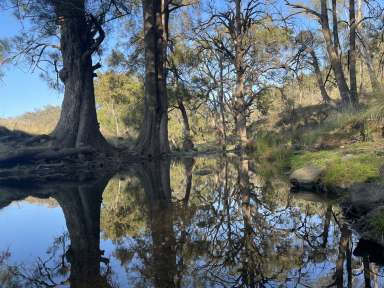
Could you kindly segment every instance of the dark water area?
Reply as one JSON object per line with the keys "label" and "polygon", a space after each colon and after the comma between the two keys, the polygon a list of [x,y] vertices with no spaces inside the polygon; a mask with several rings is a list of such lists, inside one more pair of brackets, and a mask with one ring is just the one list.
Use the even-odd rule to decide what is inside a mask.
{"label": "dark water area", "polygon": [[0,287],[384,287],[384,273],[381,247],[360,239],[358,234],[351,229],[337,202],[312,193],[290,193],[290,184],[271,167],[247,160],[198,158],[172,162],[152,162],[130,167],[116,175],[106,174],[81,183],[47,183],[0,186]]}

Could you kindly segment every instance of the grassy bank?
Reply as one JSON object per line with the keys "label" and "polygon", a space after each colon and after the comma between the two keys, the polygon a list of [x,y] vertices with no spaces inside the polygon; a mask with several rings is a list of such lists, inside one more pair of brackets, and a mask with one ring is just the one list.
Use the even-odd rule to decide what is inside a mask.
{"label": "grassy bank", "polygon": [[352,110],[340,112],[336,110],[330,113],[325,121],[309,127],[292,127],[279,133],[260,133],[253,141],[252,148],[256,157],[267,162],[272,162],[279,173],[286,174],[309,165],[316,166],[324,170],[321,182],[330,187],[339,187],[346,188],[354,184],[367,182],[382,181],[380,170],[384,163],[383,112],[383,106],[375,102],[362,108],[358,111]]}

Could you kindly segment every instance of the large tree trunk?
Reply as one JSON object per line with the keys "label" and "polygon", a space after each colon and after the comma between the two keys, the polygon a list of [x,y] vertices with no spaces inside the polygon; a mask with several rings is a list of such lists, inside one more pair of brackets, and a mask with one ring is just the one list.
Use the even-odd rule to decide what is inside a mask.
{"label": "large tree trunk", "polygon": [[52,134],[54,146],[65,147],[70,147],[91,146],[102,151],[110,147],[100,132],[96,111],[93,78],[95,68],[92,66],[92,54],[97,47],[93,47],[98,39],[94,40],[91,31],[96,24],[101,42],[105,35],[100,26],[95,19],[87,19],[84,5],[84,1],[72,0],[63,2],[56,2],[55,6],[56,14],[60,22],[61,34],[61,50],[63,61],[63,68],[60,72],[60,77],[64,84],[65,90],[59,122]]}
{"label": "large tree trunk", "polygon": [[166,43],[167,28],[166,17],[162,1],[150,0],[143,0],[144,26],[145,68],[145,101],[144,122],[139,136],[138,145],[138,150],[143,154],[150,157],[158,157],[170,151],[168,137],[168,101],[166,89],[166,71],[165,67],[166,59],[166,51],[167,41]]}
{"label": "large tree trunk", "polygon": [[350,0],[349,3],[349,12],[350,24],[349,43],[350,47],[349,54],[349,63],[350,85],[350,89],[352,103],[356,105],[358,103],[357,86],[356,63],[356,27],[355,4],[355,0]]}
{"label": "large tree trunk", "polygon": [[314,50],[312,49],[311,48],[310,52],[312,59],[312,63],[311,63],[314,68],[317,81],[319,89],[320,89],[322,98],[324,103],[327,103],[331,102],[331,99],[328,94],[325,87],[322,76],[318,60],[317,56]]}
{"label": "large tree trunk", "polygon": [[[327,52],[334,74],[340,94],[341,99],[343,107],[353,104],[352,101],[350,92],[345,76],[342,64],[341,59],[338,52],[338,48],[332,39],[332,34],[329,27],[329,21],[327,4],[327,0],[321,0],[321,23],[323,36],[326,44],[326,48]],[[338,41],[335,34],[339,31],[333,31],[333,35],[336,41]],[[337,29],[337,25],[334,25],[334,30]],[[335,15],[335,13],[332,14]]]}

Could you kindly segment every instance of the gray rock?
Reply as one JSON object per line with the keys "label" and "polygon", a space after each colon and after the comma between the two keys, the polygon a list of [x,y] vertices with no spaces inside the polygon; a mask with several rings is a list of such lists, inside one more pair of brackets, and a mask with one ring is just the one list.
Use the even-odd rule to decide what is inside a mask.
{"label": "gray rock", "polygon": [[379,183],[361,183],[353,186],[349,189],[349,201],[352,208],[357,214],[364,214],[374,209],[379,206],[384,205],[384,185]]}
{"label": "gray rock", "polygon": [[313,165],[308,165],[304,167],[296,170],[291,174],[289,178],[291,183],[296,187],[310,188],[311,189],[315,186],[316,186],[320,183],[321,177],[324,171],[324,169],[318,167]]}

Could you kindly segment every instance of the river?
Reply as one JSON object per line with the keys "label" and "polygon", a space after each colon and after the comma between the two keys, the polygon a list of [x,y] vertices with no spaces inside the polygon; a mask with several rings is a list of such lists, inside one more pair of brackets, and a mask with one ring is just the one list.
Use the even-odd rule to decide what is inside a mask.
{"label": "river", "polygon": [[308,192],[291,193],[289,182],[272,168],[250,160],[217,158],[198,158],[175,161],[157,161],[129,166],[116,174],[108,171],[94,179],[82,179],[77,182],[21,183],[0,185],[0,287],[290,287],[384,287],[384,276],[383,262],[376,252],[374,244],[362,240],[349,224],[337,202],[321,195]]}

